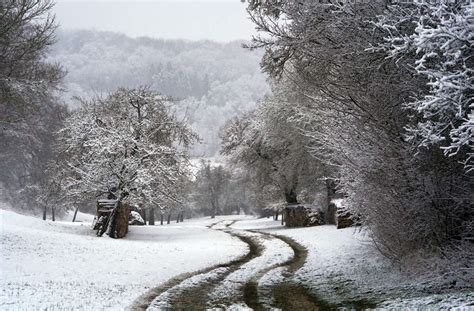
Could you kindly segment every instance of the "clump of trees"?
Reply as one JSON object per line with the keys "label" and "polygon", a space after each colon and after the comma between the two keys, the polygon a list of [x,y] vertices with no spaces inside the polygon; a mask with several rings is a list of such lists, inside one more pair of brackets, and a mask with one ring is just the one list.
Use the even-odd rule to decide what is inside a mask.
{"label": "clump of trees", "polygon": [[245,213],[249,213],[251,208],[251,193],[248,174],[244,171],[218,163],[214,163],[210,161],[201,160],[189,188],[189,205],[194,214],[210,216],[213,218],[218,215],[225,215]]}
{"label": "clump of trees", "polygon": [[32,209],[38,204],[37,200],[49,178],[46,163],[54,155],[52,144],[54,140],[53,133],[60,128],[67,111],[64,106],[60,104],[55,95],[64,74],[59,65],[49,63],[45,61],[47,51],[54,41],[54,32],[56,28],[54,17],[50,12],[54,2],[49,0],[5,0],[0,2],[0,195],[13,203],[18,208]]}
{"label": "clump of trees", "polygon": [[53,220],[58,212],[74,206],[91,206],[85,210],[91,211],[98,196],[105,195],[137,205],[149,207],[150,219],[154,220],[153,213],[155,208],[163,214],[170,213],[171,209],[182,211],[186,198],[186,186],[189,178],[187,148],[197,140],[197,136],[188,126],[185,118],[177,118],[177,101],[146,88],[123,89],[89,100],[79,100],[80,108],[71,112],[59,103],[60,87],[65,74],[59,65],[47,61],[49,49],[55,41],[56,24],[52,12],[53,2],[49,0],[7,0],[0,3],[0,195],[11,202],[15,207],[34,210],[38,207],[43,209],[43,218],[46,219],[47,210],[51,208]]}
{"label": "clump of trees", "polygon": [[106,97],[83,102],[81,108],[71,114],[64,122],[64,126],[58,133],[57,151],[59,158],[57,169],[61,182],[62,195],[71,198],[98,196],[111,193],[119,202],[126,201],[145,206],[151,206],[163,210],[175,205],[183,205],[183,185],[188,177],[188,160],[187,149],[197,138],[196,134],[189,128],[183,120],[179,120],[173,112],[173,99],[142,87],[138,89],[120,89]]}
{"label": "clump of trees", "polygon": [[295,107],[291,102],[300,100],[298,94],[281,83],[274,86],[275,94],[264,99],[257,110],[242,117],[236,117],[228,122],[221,133],[221,154],[228,156],[232,162],[243,166],[247,169],[254,191],[254,203],[258,209],[271,209],[280,210],[284,203],[291,204],[298,203],[297,197],[302,193],[315,193],[323,187],[324,192],[326,166],[312,156],[306,145],[306,138],[302,130],[305,125],[301,123],[299,119],[292,118],[295,114]]}
{"label": "clump of trees", "polygon": [[248,0],[248,12],[260,33],[247,47],[266,50],[262,60],[262,68],[274,82],[272,104],[263,103],[254,115],[230,125],[224,133],[223,150],[250,170],[259,162],[268,163],[267,181],[287,194],[291,188],[272,177],[283,171],[300,172],[292,159],[304,150],[313,156],[300,158],[312,164],[303,166],[305,173],[324,163],[321,175],[338,181],[338,190],[347,196],[347,203],[353,215],[370,231],[375,245],[384,254],[398,263],[415,253],[438,250],[443,254],[453,245],[465,242],[466,247],[472,246],[467,240],[472,234],[473,205],[472,158],[473,136],[472,125],[472,5],[468,2],[442,2],[442,6],[428,1],[387,4],[385,0],[371,2]]}

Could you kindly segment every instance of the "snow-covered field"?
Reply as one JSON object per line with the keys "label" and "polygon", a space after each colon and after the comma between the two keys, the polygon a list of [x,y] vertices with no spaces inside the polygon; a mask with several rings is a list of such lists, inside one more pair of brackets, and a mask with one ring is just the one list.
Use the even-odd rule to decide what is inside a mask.
{"label": "snow-covered field", "polygon": [[[149,289],[158,286],[173,277],[184,273],[196,271],[233,260],[247,253],[248,246],[240,240],[224,232],[231,227],[233,232],[248,235],[256,234],[243,230],[255,229],[291,238],[308,249],[308,256],[302,268],[293,275],[293,279],[309,288],[315,294],[332,303],[343,301],[371,301],[384,308],[401,308],[424,307],[433,309],[458,307],[464,310],[474,309],[474,291],[465,288],[444,290],[430,280],[411,279],[396,269],[370,246],[368,238],[363,232],[351,228],[339,230],[332,226],[292,229],[282,228],[279,221],[241,216],[235,216],[201,219],[163,226],[132,227],[128,236],[120,241],[106,237],[98,238],[90,228],[91,215],[79,214],[78,219],[82,222],[72,223],[68,214],[59,222],[46,221],[0,209],[0,310],[35,309],[61,310],[66,309],[83,310],[124,309]],[[229,275],[212,291],[211,296],[236,291],[231,284],[239,284],[252,278],[260,271],[285,261],[292,256],[292,250],[279,239],[258,239],[264,250],[261,256],[250,261]],[[220,268],[206,275],[200,275],[185,281],[180,287],[184,288],[216,278],[228,269]],[[276,283],[285,269],[276,267],[259,280],[259,285]],[[425,290],[430,286],[436,290],[431,292]],[[207,227],[220,221],[213,229]]]}
{"label": "snow-covered field", "polygon": [[[177,275],[202,269],[215,264],[226,262],[247,252],[247,246],[238,239],[219,231],[212,230],[205,227],[217,220],[203,219],[162,226],[132,227],[126,239],[116,240],[106,237],[98,238],[90,228],[90,223],[84,222],[79,223],[43,221],[37,218],[20,215],[10,211],[0,210],[0,310],[35,309],[47,309],[51,310],[76,309],[94,310],[103,309],[122,309],[150,288],[156,286]],[[81,220],[87,220],[87,215],[82,214]]]}

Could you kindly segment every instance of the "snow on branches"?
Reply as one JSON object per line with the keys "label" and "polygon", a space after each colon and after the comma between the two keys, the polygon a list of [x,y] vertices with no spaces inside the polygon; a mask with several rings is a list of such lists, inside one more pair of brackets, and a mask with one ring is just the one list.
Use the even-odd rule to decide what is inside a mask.
{"label": "snow on branches", "polygon": [[185,175],[185,165],[187,161],[186,147],[196,139],[196,135],[182,122],[175,117],[171,109],[171,99],[143,88],[133,90],[121,89],[105,98],[100,98],[84,103],[83,107],[71,115],[65,122],[65,126],[59,133],[60,150],[64,157],[63,168],[66,172],[63,187],[71,195],[108,193],[112,188],[119,199],[126,198],[135,202],[150,203],[163,207],[164,202],[179,202],[179,184]]}
{"label": "snow on branches", "polygon": [[407,4],[398,4],[390,6],[388,14],[382,16],[376,26],[386,31],[385,42],[379,46],[391,58],[401,59],[408,57],[414,57],[409,62],[415,72],[427,79],[428,92],[422,92],[412,101],[406,104],[407,108],[415,113],[418,121],[412,126],[407,127],[408,132],[407,138],[421,147],[428,147],[439,144],[448,156],[460,155],[467,171],[474,170],[474,126],[473,75],[474,7],[471,1],[435,1],[420,1]]}

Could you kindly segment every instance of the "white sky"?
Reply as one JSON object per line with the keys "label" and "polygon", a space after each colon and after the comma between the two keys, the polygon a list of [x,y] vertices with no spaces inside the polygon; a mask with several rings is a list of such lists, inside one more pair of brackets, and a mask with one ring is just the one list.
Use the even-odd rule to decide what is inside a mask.
{"label": "white sky", "polygon": [[195,40],[206,39],[218,41],[229,41],[241,39],[249,40],[254,32],[254,25],[249,21],[246,11],[246,5],[239,0],[101,0],[56,0],[55,13],[61,28],[69,29],[93,29],[120,32],[133,37],[146,36],[158,38]]}

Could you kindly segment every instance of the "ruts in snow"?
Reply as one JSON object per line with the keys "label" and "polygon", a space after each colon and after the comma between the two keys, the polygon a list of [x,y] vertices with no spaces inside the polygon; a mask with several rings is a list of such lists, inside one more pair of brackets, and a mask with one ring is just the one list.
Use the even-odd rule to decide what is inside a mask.
{"label": "ruts in snow", "polygon": [[[306,249],[291,239],[257,231],[235,229],[231,227],[236,221],[223,220],[208,227],[225,232],[239,239],[247,244],[249,249],[246,255],[229,263],[212,267],[202,271],[175,279],[152,291],[154,298],[149,305],[134,305],[131,309],[164,310],[205,310],[210,308],[217,309],[246,309],[263,310],[282,307],[278,296],[279,290],[287,290],[282,285],[287,286],[291,275],[304,264],[306,256]],[[298,286],[298,291],[309,304],[304,307],[311,309],[318,307],[304,288]]]}

